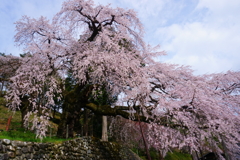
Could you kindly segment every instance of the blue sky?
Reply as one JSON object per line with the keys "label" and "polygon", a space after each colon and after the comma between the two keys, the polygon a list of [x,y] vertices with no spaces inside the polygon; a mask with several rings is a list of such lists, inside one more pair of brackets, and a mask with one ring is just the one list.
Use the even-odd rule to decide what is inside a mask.
{"label": "blue sky", "polygon": [[[110,4],[114,7],[120,7],[129,9],[133,9],[137,12],[139,17],[145,28],[145,41],[152,45],[160,44],[162,50],[166,51],[168,55],[159,59],[163,62],[174,63],[184,65],[190,65],[196,74],[223,72],[229,70],[240,71],[240,1],[238,0],[150,0],[94,0],[96,4]],[[23,52],[20,48],[15,46],[14,43],[15,27],[14,22],[20,19],[24,14],[34,18],[38,18],[42,15],[50,18],[60,10],[63,0],[3,0],[0,4],[0,52],[10,53],[17,55]]]}

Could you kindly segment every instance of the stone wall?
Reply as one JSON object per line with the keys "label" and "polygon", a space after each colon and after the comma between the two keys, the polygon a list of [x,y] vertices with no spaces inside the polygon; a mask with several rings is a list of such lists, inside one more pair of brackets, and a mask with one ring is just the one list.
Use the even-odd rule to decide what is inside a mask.
{"label": "stone wall", "polygon": [[142,160],[130,150],[119,145],[115,143],[109,142],[102,142],[96,138],[88,137],[83,137],[63,142],[62,144],[42,143],[29,142],[13,141],[6,139],[0,140],[0,160],[9,160],[7,159],[16,160],[47,160],[55,159],[60,160]]}

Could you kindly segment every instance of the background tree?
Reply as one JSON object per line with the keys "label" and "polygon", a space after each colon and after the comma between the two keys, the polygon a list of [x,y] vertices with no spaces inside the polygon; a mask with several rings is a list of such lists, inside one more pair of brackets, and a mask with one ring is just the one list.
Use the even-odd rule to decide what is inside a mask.
{"label": "background tree", "polygon": [[16,56],[11,55],[7,55],[4,53],[0,53],[0,97],[4,96],[7,89],[9,82],[10,84],[10,79],[15,73],[18,68],[21,64],[21,58],[20,58]]}

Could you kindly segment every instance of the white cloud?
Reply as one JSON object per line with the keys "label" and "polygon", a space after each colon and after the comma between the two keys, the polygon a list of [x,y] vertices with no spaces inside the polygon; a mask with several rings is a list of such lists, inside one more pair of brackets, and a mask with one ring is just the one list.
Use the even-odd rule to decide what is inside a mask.
{"label": "white cloud", "polygon": [[[177,63],[193,66],[193,68],[197,74],[204,73],[220,72],[228,70],[239,70],[240,68],[239,64],[240,54],[240,36],[239,32],[240,28],[240,24],[236,17],[240,16],[240,12],[236,10],[236,5],[239,5],[240,3],[227,5],[220,0],[215,3],[210,3],[210,1],[200,1],[199,5],[194,9],[196,20],[184,23],[179,23],[173,24],[169,26],[160,27],[156,33],[160,37],[165,37],[161,40],[162,42],[162,48],[167,51],[169,55],[166,59],[168,62]],[[228,12],[228,15],[223,13]],[[199,14],[201,16],[199,19]]]}

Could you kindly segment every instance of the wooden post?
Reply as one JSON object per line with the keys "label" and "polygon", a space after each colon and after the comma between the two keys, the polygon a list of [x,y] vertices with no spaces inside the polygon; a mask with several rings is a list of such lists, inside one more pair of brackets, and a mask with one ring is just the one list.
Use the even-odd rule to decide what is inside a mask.
{"label": "wooden post", "polygon": [[50,140],[52,136],[52,128],[50,126]]}
{"label": "wooden post", "polygon": [[83,136],[83,124],[81,127],[81,136]]}
{"label": "wooden post", "polygon": [[66,139],[68,139],[68,126],[67,124],[66,135]]}
{"label": "wooden post", "polygon": [[13,116],[9,116],[8,121],[6,127],[6,131],[10,130],[9,129],[12,117]]}
{"label": "wooden post", "polygon": [[107,116],[102,116],[102,141],[108,141],[107,128]]}

